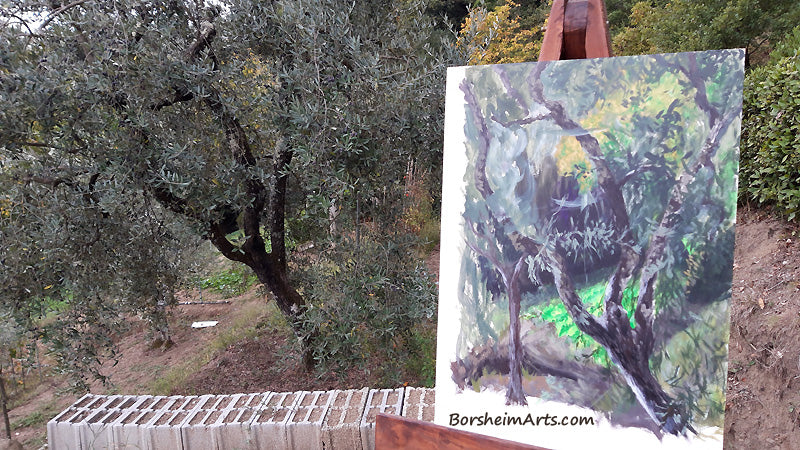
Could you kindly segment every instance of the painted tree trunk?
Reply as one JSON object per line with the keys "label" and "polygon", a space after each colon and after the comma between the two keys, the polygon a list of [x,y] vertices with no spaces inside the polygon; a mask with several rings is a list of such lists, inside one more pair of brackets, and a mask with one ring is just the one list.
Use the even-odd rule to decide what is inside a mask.
{"label": "painted tree trunk", "polygon": [[612,360],[620,371],[639,402],[651,418],[664,432],[676,435],[685,435],[687,431],[692,429],[687,422],[687,417],[682,408],[664,390],[649,368],[649,359],[639,359],[631,349],[636,348],[636,344],[632,342],[627,345],[606,347]]}
{"label": "painted tree trunk", "polygon": [[509,327],[509,383],[506,393],[506,404],[527,405],[524,390],[522,386],[522,368],[523,350],[520,333],[520,322],[521,294],[519,284],[518,274],[511,276],[507,283],[507,290],[509,299],[509,312],[510,316]]}
{"label": "painted tree trunk", "polygon": [[604,316],[604,320],[600,320],[585,309],[582,300],[577,296],[575,287],[567,273],[564,257],[557,252],[549,254],[551,267],[559,295],[571,318],[582,332],[591,337],[606,349],[612,360],[635,395],[639,403],[662,431],[672,434],[681,435],[692,429],[683,410],[663,389],[649,368],[649,360],[652,355],[653,343],[652,326],[645,334],[639,325],[636,333],[631,329],[628,314],[620,307],[624,288],[616,290],[613,298],[606,299],[606,307],[611,309]]}

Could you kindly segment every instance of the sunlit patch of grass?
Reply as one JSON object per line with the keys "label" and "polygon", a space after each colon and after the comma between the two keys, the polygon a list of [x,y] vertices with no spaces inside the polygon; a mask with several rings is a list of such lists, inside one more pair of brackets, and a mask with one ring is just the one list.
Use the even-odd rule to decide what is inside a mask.
{"label": "sunlit patch of grass", "polygon": [[38,427],[45,424],[60,411],[55,401],[52,401],[45,404],[36,410],[26,416],[11,423],[12,430],[30,427]]}
{"label": "sunlit patch of grass", "polygon": [[225,298],[230,298],[244,294],[249,288],[256,284],[257,279],[250,269],[242,265],[237,265],[233,267],[213,274],[205,278],[196,280],[196,285],[203,289],[209,289],[220,294]]}

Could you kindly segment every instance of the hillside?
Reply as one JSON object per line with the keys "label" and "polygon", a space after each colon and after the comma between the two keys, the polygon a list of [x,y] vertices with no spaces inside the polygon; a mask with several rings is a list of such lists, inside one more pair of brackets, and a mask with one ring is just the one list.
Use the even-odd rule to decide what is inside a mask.
{"label": "hillside", "polygon": [[[737,226],[726,419],[726,448],[800,448],[800,381],[800,227],[786,223],[764,211],[740,207]],[[143,340],[143,323],[134,324],[133,329],[119,340],[120,358],[117,365],[108,364],[106,368],[113,385],[95,385],[92,392],[128,394],[192,394],[351,388],[378,384],[366,366],[346,373],[306,374],[300,367],[300,357],[292,345],[291,332],[273,305],[264,303],[256,288],[231,299],[229,304],[178,306],[172,319],[175,346],[166,351],[149,348]],[[38,448],[43,444],[46,420],[77,399],[72,395],[55,395],[66,386],[63,379],[51,376],[11,407],[11,421],[18,425],[13,434],[29,448]],[[191,329],[192,321],[219,320],[215,328]],[[222,296],[204,292],[204,300],[220,300]],[[197,299],[197,292],[186,292],[183,300]],[[419,380],[406,380],[409,385],[419,384]]]}

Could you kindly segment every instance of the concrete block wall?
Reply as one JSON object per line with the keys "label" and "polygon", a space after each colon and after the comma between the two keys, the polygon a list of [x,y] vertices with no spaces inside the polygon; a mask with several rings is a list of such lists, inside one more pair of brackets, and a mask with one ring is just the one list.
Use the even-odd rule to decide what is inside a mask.
{"label": "concrete block wall", "polygon": [[435,389],[407,387],[406,389],[403,403],[402,416],[412,419],[428,422],[433,422],[434,419]]}
{"label": "concrete block wall", "polygon": [[360,431],[362,443],[363,450],[374,450],[375,446],[375,434],[374,430],[375,422],[378,413],[384,413],[397,415],[401,415],[405,388],[400,388],[396,389],[391,389],[373,390],[369,391],[366,407],[361,420]]}
{"label": "concrete block wall", "polygon": [[321,430],[323,437],[323,449],[354,449],[361,450],[361,433],[360,426],[370,389],[365,388],[360,390],[333,391],[333,401],[323,421]]}
{"label": "concrete block wall", "polygon": [[364,388],[359,390],[330,391],[270,392],[246,394],[187,396],[107,396],[87,394],[48,422],[48,448],[53,449],[175,449],[198,450],[249,449],[297,449],[322,450],[343,449],[374,450],[374,423],[378,413],[396,414],[420,420],[433,421],[434,390],[425,388],[373,389]]}

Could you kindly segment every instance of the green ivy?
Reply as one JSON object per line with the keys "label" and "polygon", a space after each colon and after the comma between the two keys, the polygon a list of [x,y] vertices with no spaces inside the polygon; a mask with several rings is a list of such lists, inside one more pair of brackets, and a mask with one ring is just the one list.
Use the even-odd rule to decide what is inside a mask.
{"label": "green ivy", "polygon": [[225,298],[229,298],[241,295],[256,282],[256,278],[244,265],[217,273],[199,281],[199,286],[204,289],[210,289],[222,294]]}

